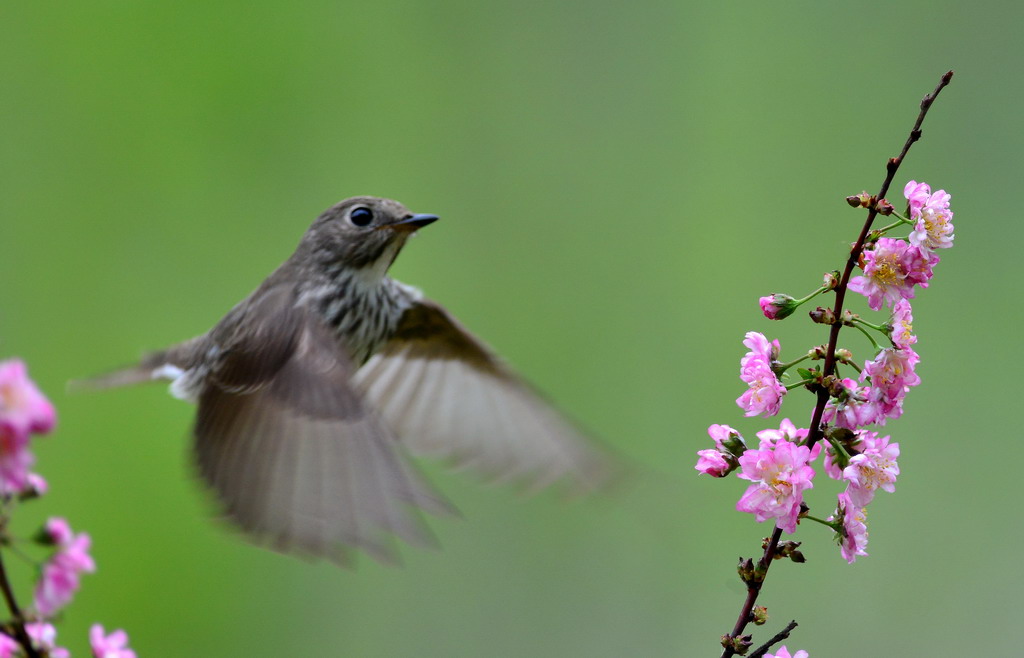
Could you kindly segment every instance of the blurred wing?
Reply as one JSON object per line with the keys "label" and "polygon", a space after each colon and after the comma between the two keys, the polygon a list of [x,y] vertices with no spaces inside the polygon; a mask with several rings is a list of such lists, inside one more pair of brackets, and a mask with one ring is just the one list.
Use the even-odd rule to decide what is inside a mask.
{"label": "blurred wing", "polygon": [[200,395],[195,431],[195,446],[200,471],[224,504],[227,515],[258,541],[278,550],[334,559],[342,564],[350,562],[350,547],[362,548],[382,562],[396,559],[391,534],[414,544],[430,543],[430,535],[410,505],[439,514],[452,511],[447,503],[430,492],[398,455],[395,439],[365,407],[349,382],[350,365],[332,335],[305,311],[294,307],[290,291],[272,291],[238,325],[249,329],[223,339],[224,355]]}
{"label": "blurred wing", "polygon": [[461,468],[474,469],[489,480],[519,483],[536,490],[558,480],[569,480],[577,490],[590,491],[605,483],[615,470],[609,457],[602,452],[437,304],[423,299],[406,311],[393,338],[356,373],[353,381],[413,454],[448,459]]}

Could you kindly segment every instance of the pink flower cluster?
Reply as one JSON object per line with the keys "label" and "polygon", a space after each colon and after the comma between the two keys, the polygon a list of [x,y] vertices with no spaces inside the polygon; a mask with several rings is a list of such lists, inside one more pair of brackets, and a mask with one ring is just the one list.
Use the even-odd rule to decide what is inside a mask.
{"label": "pink flower cluster", "polygon": [[[24,363],[17,359],[0,362],[0,500],[41,496],[46,490],[46,483],[41,477],[28,471],[35,459],[28,447],[33,434],[49,432],[54,427],[56,418],[53,406],[29,378]],[[46,621],[70,602],[79,587],[81,574],[95,571],[95,563],[89,552],[91,541],[87,533],[74,533],[64,518],[55,517],[48,520],[37,538],[38,542],[54,548],[54,552],[41,568],[41,575],[34,591],[34,605],[37,621],[25,624],[25,629],[34,647],[54,658],[66,658],[70,655],[67,649],[56,646],[56,628]],[[107,637],[101,625],[94,625],[90,635],[93,656],[97,658],[135,658],[135,653],[127,647],[127,635],[119,629]],[[14,637],[0,632],[0,658],[11,658],[23,655],[23,648]]]}
{"label": "pink flower cluster", "polygon": [[[870,308],[892,307],[892,315],[885,329],[893,347],[882,349],[864,363],[856,380],[848,378],[827,385],[831,396],[822,415],[823,429],[828,439],[823,468],[831,478],[847,483],[834,514],[829,519],[839,540],[843,557],[851,562],[866,552],[867,536],[865,508],[879,490],[894,492],[898,469],[899,445],[865,428],[902,416],[905,395],[922,381],[915,371],[920,359],[914,348],[918,340],[913,331],[913,311],[909,300],[915,297],[915,287],[927,287],[939,258],[933,250],[952,246],[953,228],[948,194],[942,190],[932,193],[928,184],[910,181],[904,189],[914,230],[907,241],[881,237],[866,249],[862,258],[863,275],[850,280],[849,289],[867,296]],[[807,447],[808,429],[797,428],[788,418],[776,429],[758,431],[759,446],[749,450],[739,432],[726,425],[713,425],[708,429],[715,447],[698,451],[697,472],[722,478],[737,470],[737,477],[750,483],[737,503],[736,510],[754,514],[758,523],[773,519],[780,529],[793,534],[803,512],[803,492],[812,488],[815,471],[810,465],[820,454],[825,441]],[[741,358],[740,377],[749,387],[736,401],[748,416],[777,416],[787,391],[779,376],[786,367],[778,361],[781,343],[756,332],[747,332],[743,344],[750,350]],[[788,316],[799,303],[788,295],[776,294],[758,300],[763,314],[771,320]],[[835,274],[827,274],[820,292],[835,288]]]}
{"label": "pink flower cluster", "polygon": [[914,228],[908,237],[909,242],[900,239],[880,238],[863,252],[863,275],[852,278],[849,283],[849,290],[865,295],[872,310],[879,310],[884,306],[893,307],[900,299],[912,299],[915,295],[914,286],[926,288],[940,259],[934,250],[953,246],[952,212],[949,208],[950,195],[943,190],[932,193],[929,184],[909,181],[904,190]]}
{"label": "pink flower cluster", "polygon": [[66,520],[59,518],[51,518],[44,527],[44,535],[49,542],[55,545],[57,549],[48,561],[43,565],[41,577],[36,586],[34,596],[36,610],[44,617],[49,617],[68,604],[80,585],[79,579],[82,572],[95,572],[95,564],[88,552],[91,542],[89,535],[85,533],[73,534]]}
{"label": "pink flower cluster", "polygon": [[[728,473],[732,468],[721,468],[709,453],[719,453],[723,464],[738,463],[740,470],[737,477],[751,482],[735,506],[738,511],[754,514],[758,523],[771,519],[785,532],[793,534],[803,512],[803,492],[812,488],[816,472],[811,465],[822,452],[822,443],[817,443],[813,449],[803,445],[808,435],[807,428],[798,428],[788,419],[783,419],[778,429],[766,429],[758,432],[759,444],[758,449],[747,449],[741,436],[731,427],[714,424],[709,430],[717,449],[700,451],[697,470],[718,477]],[[857,432],[842,458],[831,445],[825,450],[824,467],[829,476],[846,483],[846,489],[839,497],[839,510],[828,520],[835,523],[843,557],[852,563],[859,555],[866,555],[867,534],[864,509],[872,500],[878,489],[893,493],[898,472],[899,445],[870,431]],[[727,445],[724,437],[731,437]]]}
{"label": "pink flower cluster", "polygon": [[28,377],[26,365],[19,359],[0,362],[0,495],[5,496],[27,492],[44,493],[47,485],[43,479],[29,470],[36,460],[29,449],[31,435],[46,433],[52,430],[56,422],[55,409]]}

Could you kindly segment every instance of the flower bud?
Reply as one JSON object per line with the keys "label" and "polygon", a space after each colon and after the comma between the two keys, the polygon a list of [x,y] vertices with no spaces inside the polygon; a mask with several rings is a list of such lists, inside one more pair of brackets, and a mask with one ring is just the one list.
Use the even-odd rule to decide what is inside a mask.
{"label": "flower bud", "polygon": [[721,637],[721,643],[724,648],[732,650],[735,653],[739,655],[745,655],[752,646],[752,635],[745,635],[737,638],[733,638],[727,634]]}
{"label": "flower bud", "polygon": [[881,199],[876,203],[875,207],[878,214],[885,216],[891,215],[893,213],[894,209],[890,202],[885,199]]}
{"label": "flower bud", "polygon": [[819,306],[808,313],[813,322],[822,324],[831,325],[835,323],[836,319],[835,313],[832,309]]}
{"label": "flower bud", "polygon": [[788,295],[779,293],[768,296],[762,297],[759,300],[760,307],[765,317],[771,320],[780,320],[785,318],[792,314],[798,306],[795,299]]}
{"label": "flower bud", "polygon": [[767,607],[758,605],[759,606],[754,606],[751,612],[751,619],[752,623],[759,626],[765,624],[768,620]]}
{"label": "flower bud", "polygon": [[871,202],[871,195],[865,191],[859,194],[846,197],[846,201],[850,206],[855,208],[860,207],[868,207]]}

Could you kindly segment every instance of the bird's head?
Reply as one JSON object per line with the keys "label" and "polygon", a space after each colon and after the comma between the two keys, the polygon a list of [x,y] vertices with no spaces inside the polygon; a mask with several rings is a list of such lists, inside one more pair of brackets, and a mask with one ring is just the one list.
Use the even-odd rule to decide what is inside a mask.
{"label": "bird's head", "polygon": [[437,215],[415,214],[396,201],[377,197],[361,196],[344,200],[325,210],[311,225],[300,244],[299,251],[304,251],[317,262],[329,266],[342,266],[360,270],[379,271],[382,276],[393,261],[409,236],[420,228],[437,220]]}

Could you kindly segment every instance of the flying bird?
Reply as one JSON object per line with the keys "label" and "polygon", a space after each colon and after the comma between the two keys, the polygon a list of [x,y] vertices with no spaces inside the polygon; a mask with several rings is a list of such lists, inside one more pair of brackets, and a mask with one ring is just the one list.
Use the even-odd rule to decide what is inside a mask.
{"label": "flying bird", "polygon": [[88,381],[102,388],[169,378],[172,395],[198,404],[192,442],[199,473],[216,494],[227,516],[253,540],[276,550],[349,563],[356,548],[386,563],[397,559],[393,536],[417,546],[433,542],[419,511],[443,516],[456,510],[418,475],[406,455],[439,458],[493,480],[538,490],[559,480],[584,493],[602,486],[616,469],[606,452],[597,447],[437,303],[423,297],[419,290],[390,278],[386,273],[410,236],[439,217],[412,213],[397,201],[365,196],[347,199],[327,209],[310,225],[293,254],[207,333],[143,358],[138,365]]}

